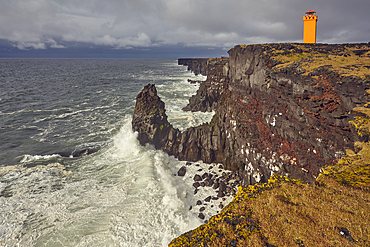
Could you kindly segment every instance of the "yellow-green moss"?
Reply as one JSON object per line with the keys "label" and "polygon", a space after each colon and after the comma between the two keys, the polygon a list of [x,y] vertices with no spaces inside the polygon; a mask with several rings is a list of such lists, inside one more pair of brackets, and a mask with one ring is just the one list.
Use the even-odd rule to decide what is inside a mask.
{"label": "yellow-green moss", "polygon": [[[330,53],[321,48],[325,48],[325,45],[315,47],[303,44],[292,43],[290,44],[262,44],[240,45],[231,48],[230,51],[237,47],[245,49],[249,46],[254,46],[258,45],[264,47],[265,51],[264,50],[265,55],[269,54],[270,59],[274,60],[278,63],[273,70],[277,71],[287,67],[293,63],[298,62],[300,63],[299,67],[305,71],[302,75],[308,75],[308,73],[312,72],[317,68],[327,65],[330,65],[332,70],[340,75],[347,76],[357,76],[363,79],[370,75],[370,70],[368,65],[370,64],[370,55],[369,46],[365,44],[338,45],[337,47],[331,47]],[[362,55],[357,55],[359,51],[364,51]]]}
{"label": "yellow-green moss", "polygon": [[[356,142],[354,146],[355,146],[355,152],[351,150],[347,150],[345,156],[341,158],[337,164],[335,165],[323,168],[323,175],[329,176],[335,178],[335,180],[343,184],[349,185],[353,187],[368,190],[370,189],[370,142]],[[370,109],[365,107],[357,107],[352,110],[353,113],[362,116],[356,116],[353,121],[349,121],[349,123],[354,128],[358,135],[362,137],[366,136],[370,136]]]}
{"label": "yellow-green moss", "polygon": [[[285,68],[295,62],[300,62],[300,68],[305,70],[304,76],[306,75],[315,69],[322,66],[328,65],[332,66],[332,70],[341,75],[349,76],[350,75],[357,76],[365,80],[366,75],[370,75],[370,71],[368,66],[370,63],[370,52],[366,52],[360,56],[355,54],[356,50],[368,50],[369,47],[360,45],[351,47],[341,46],[344,49],[331,50],[332,54],[327,54],[313,50],[310,46],[306,46],[301,44],[289,44],[296,48],[295,49],[285,50],[281,50],[273,48],[267,50],[273,53],[272,54],[271,59],[278,61],[278,64],[275,69],[280,69]],[[298,53],[295,51],[298,49],[303,52]]]}
{"label": "yellow-green moss", "polygon": [[358,142],[356,145],[356,149],[362,149],[356,154],[350,150],[347,151],[347,155],[345,156],[335,165],[323,168],[323,172],[319,176],[327,176],[332,177],[338,182],[342,184],[351,186],[357,188],[368,190],[370,189],[370,143],[365,143]]}
{"label": "yellow-green moss", "polygon": [[349,121],[349,124],[352,126],[356,129],[358,135],[362,137],[365,136],[369,136],[370,134],[369,129],[370,125],[370,121],[369,118],[363,117],[355,117],[354,120]]}

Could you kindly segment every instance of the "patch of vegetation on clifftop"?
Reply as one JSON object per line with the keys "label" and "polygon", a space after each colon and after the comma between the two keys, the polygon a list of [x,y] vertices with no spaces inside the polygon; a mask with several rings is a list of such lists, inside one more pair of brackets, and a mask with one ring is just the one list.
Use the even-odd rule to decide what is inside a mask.
{"label": "patch of vegetation on clifftop", "polygon": [[309,45],[305,44],[272,44],[270,45],[264,45],[266,50],[265,53],[269,55],[270,59],[275,60],[277,64],[273,69],[278,70],[294,65],[298,66],[301,70],[303,75],[308,75],[318,68],[324,66],[330,67],[331,70],[343,76],[356,76],[365,79],[370,76],[370,44],[348,44],[338,45],[316,44]]}

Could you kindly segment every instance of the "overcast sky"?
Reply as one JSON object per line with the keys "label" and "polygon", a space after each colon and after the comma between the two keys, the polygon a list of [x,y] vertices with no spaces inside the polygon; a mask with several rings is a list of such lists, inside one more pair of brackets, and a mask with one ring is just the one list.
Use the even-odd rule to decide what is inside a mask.
{"label": "overcast sky", "polygon": [[62,53],[72,49],[90,51],[96,50],[122,54],[136,54],[140,56],[161,56],[177,55],[176,50],[191,54],[204,50],[204,56],[222,51],[226,54],[227,50],[237,44],[284,42],[302,42],[302,17],[309,9],[316,10],[319,18],[317,42],[326,43],[370,42],[370,0],[223,0],[0,0],[0,55],[26,51],[31,54]]}

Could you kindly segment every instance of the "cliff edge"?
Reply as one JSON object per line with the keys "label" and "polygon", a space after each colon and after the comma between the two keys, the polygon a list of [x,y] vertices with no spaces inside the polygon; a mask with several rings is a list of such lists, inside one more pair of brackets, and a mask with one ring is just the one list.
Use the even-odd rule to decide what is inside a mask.
{"label": "cliff edge", "polygon": [[[308,182],[314,182],[322,166],[333,164],[344,154],[346,149],[353,149],[353,143],[363,138],[354,131],[348,123],[355,117],[350,113],[354,107],[363,106],[369,99],[366,90],[370,88],[368,72],[369,44],[325,45],[293,44],[270,44],[262,45],[236,46],[229,51],[230,59],[207,59],[207,80],[202,83],[196,95],[191,98],[188,106],[183,110],[198,111],[216,111],[211,123],[189,129],[182,133],[176,130],[169,131],[166,124],[160,123],[168,135],[167,144],[157,147],[182,160],[223,163],[226,168],[238,174],[245,186],[259,182],[267,182],[269,177],[274,174],[285,175]],[[142,143],[151,141],[140,136],[153,136],[159,125],[144,130],[138,127],[147,115],[135,108],[135,114],[142,114],[141,120],[134,116],[133,127],[135,131],[139,131],[139,139]]]}
{"label": "cliff edge", "polygon": [[[338,45],[316,44],[264,44],[258,45],[239,45],[229,50],[229,61],[208,59],[206,66],[207,80],[202,83],[196,95],[192,97],[184,110],[197,111],[216,111],[211,123],[188,129],[182,133],[171,126],[167,121],[162,102],[157,106],[148,101],[151,111],[136,109],[132,128],[139,133],[140,143],[150,143],[181,160],[212,162],[221,163],[243,182],[233,202],[207,223],[173,241],[170,246],[242,246],[246,244],[260,246],[279,246],[293,241],[296,245],[312,244],[315,240],[308,236],[310,231],[304,225],[320,226],[323,244],[337,244],[367,243],[369,232],[368,222],[361,208],[367,208],[369,200],[368,188],[369,166],[366,161],[357,166],[352,166],[357,158],[367,160],[367,144],[369,140],[368,109],[370,82],[370,44],[342,44]],[[317,209],[316,204],[329,211],[333,202],[340,204],[339,208],[333,209],[329,215]],[[326,196],[335,193],[343,194],[342,198]],[[283,230],[284,239],[274,234]],[[281,228],[271,228],[272,222]],[[294,226],[306,232],[292,230]],[[348,219],[358,226],[349,225]],[[157,107],[162,115],[156,115]],[[342,221],[341,212],[347,220]],[[296,215],[291,219],[289,214]]]}

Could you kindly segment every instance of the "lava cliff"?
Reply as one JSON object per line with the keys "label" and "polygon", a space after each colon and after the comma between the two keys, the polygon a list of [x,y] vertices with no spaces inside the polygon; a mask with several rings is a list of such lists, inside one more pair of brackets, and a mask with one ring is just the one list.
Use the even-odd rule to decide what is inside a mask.
{"label": "lava cliff", "polygon": [[207,63],[208,59],[206,58],[182,58],[178,59],[178,65],[183,65],[188,67],[188,70],[192,71],[196,75],[200,74],[205,75],[207,74]]}
{"label": "lava cliff", "polygon": [[[370,100],[365,90],[370,89],[369,68],[358,64],[365,64],[361,60],[369,60],[369,44],[326,45],[322,44],[269,44],[261,45],[236,46],[229,51],[229,59],[209,59],[204,70],[204,63],[200,68],[207,73],[207,80],[202,83],[196,95],[191,98],[189,104],[183,110],[200,111],[216,111],[211,123],[188,129],[182,133],[169,124],[165,115],[163,102],[157,99],[155,89],[149,94],[146,90],[155,86],[148,85],[138,96],[133,121],[133,129],[139,132],[140,143],[150,143],[181,160],[223,163],[226,168],[235,171],[246,185],[258,182],[266,182],[272,174],[282,174],[309,182],[314,182],[322,166],[336,163],[348,147],[353,149],[353,143],[361,137],[347,123],[354,118],[350,111],[355,107],[363,105]],[[193,59],[191,64],[198,64]],[[155,97],[154,101],[147,97]]]}

